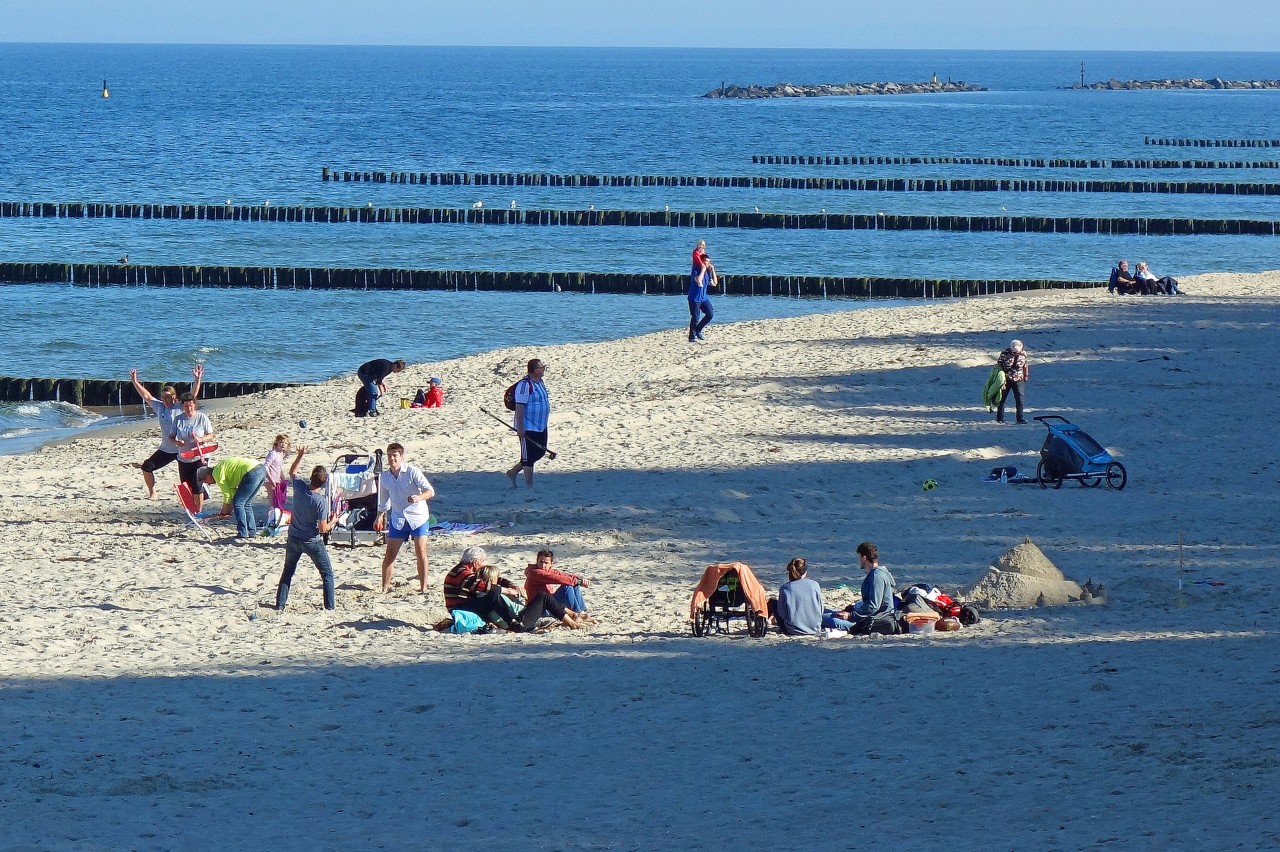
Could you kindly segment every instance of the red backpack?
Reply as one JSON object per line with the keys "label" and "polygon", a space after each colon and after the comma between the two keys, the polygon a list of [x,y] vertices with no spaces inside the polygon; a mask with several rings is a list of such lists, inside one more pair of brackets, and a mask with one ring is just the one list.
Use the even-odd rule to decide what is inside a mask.
{"label": "red backpack", "polygon": [[515,395],[515,391],[520,382],[526,380],[523,378],[507,388],[504,393],[503,398],[503,403],[505,408],[510,411],[515,411],[516,406]]}

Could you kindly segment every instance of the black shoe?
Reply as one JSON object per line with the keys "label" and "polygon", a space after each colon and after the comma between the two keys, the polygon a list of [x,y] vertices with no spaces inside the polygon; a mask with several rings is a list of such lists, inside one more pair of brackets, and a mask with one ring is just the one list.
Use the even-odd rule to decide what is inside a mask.
{"label": "black shoe", "polygon": [[1028,423],[1028,421],[1024,419],[1018,419],[1020,420],[1016,420],[1017,424],[1024,424],[1024,425]]}

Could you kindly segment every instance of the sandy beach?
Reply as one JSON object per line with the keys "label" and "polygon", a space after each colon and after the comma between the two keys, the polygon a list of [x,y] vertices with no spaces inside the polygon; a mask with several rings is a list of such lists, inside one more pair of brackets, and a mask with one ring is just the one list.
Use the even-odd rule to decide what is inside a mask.
{"label": "sandy beach", "polygon": [[[400,442],[436,488],[436,518],[502,525],[478,536],[431,539],[430,594],[418,595],[410,552],[401,552],[392,593],[378,593],[381,547],[333,548],[338,610],[323,611],[317,574],[304,558],[286,612],[273,610],[285,539],[233,545],[234,525],[213,523],[214,544],[186,529],[172,492],[176,465],[158,474],[160,499],[149,502],[135,468],[156,446],[154,423],[0,460],[0,722],[8,733],[0,792],[0,847],[11,849],[484,849],[856,848],[887,843],[957,849],[1256,849],[1280,846],[1280,822],[1271,810],[1280,777],[1280,593],[1280,453],[1273,433],[1280,418],[1280,272],[1187,277],[1182,297],[1115,298],[1102,291],[1038,292],[737,324],[720,314],[700,347],[684,343],[682,300],[671,299],[672,331],[606,343],[506,350],[411,368],[387,381],[395,398],[442,377],[448,401],[441,411],[386,407],[380,419],[350,417],[355,379],[253,395],[211,415],[225,456],[263,456],[277,431],[311,447],[304,470],[348,450]],[[919,581],[957,591],[1027,536],[1071,579],[1106,583],[1107,604],[986,612],[981,623],[949,635],[832,639],[692,637],[687,604],[706,564],[741,559],[776,593],[789,557],[805,556],[829,603],[851,603],[862,577],[853,548],[873,540],[900,588]],[[467,545],[480,543],[513,579],[543,546],[593,583],[586,596],[598,626],[536,635],[451,636],[430,631],[445,614],[439,582]],[[987,484],[982,478],[997,464],[1034,474],[1044,427],[995,424],[980,399],[993,360],[1014,336],[1024,341],[1032,362],[1027,415],[1063,414],[1111,450],[1130,472],[1126,489]],[[548,362],[553,462],[539,464],[535,491],[513,490],[502,473],[517,456],[513,435],[479,411],[502,412],[502,393],[534,355]]]}

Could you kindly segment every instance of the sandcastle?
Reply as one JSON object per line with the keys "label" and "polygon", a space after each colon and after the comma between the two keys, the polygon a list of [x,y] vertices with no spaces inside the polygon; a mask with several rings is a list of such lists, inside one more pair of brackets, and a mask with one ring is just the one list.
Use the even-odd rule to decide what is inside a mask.
{"label": "sandcastle", "polygon": [[962,590],[962,598],[989,608],[1027,608],[1039,605],[1050,606],[1064,604],[1082,599],[1083,589],[1079,584],[1066,578],[1028,536],[1024,541],[1006,552],[974,583]]}

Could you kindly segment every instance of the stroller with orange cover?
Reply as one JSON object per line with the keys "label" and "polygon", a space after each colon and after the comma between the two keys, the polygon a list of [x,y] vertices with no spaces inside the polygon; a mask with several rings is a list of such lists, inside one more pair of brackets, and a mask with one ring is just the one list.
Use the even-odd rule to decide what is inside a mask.
{"label": "stroller with orange cover", "polygon": [[766,592],[748,565],[740,562],[714,564],[707,567],[691,601],[690,616],[693,635],[701,637],[714,633],[728,634],[733,619],[743,619],[749,637],[758,638],[765,636],[768,629],[768,606]]}

